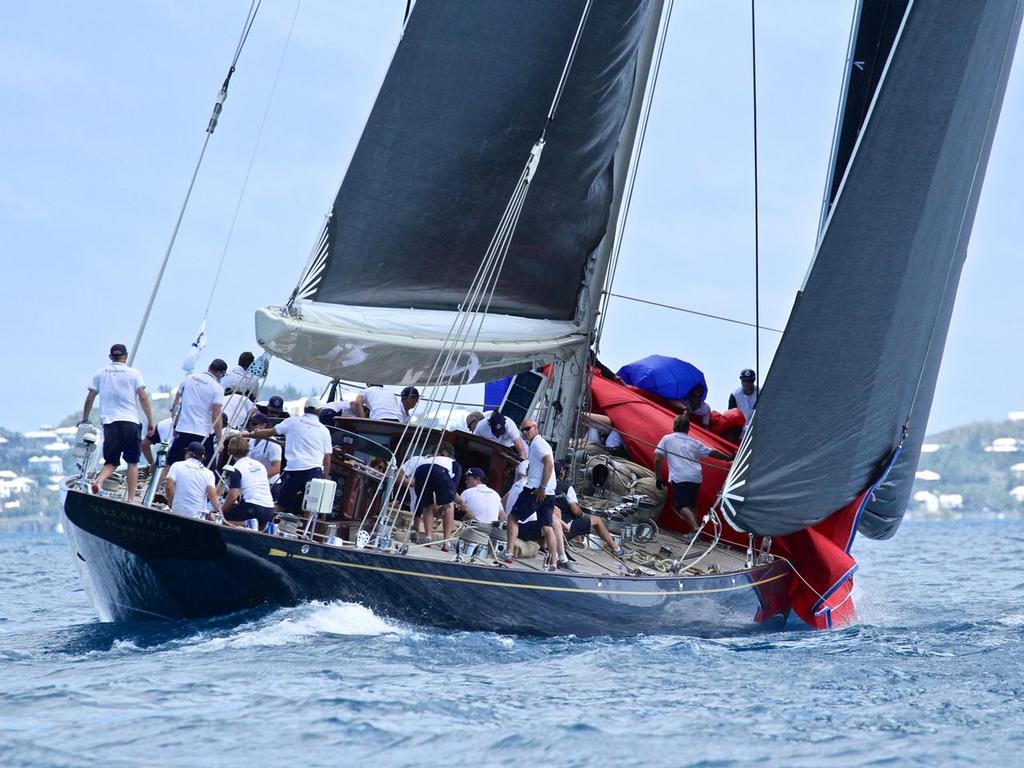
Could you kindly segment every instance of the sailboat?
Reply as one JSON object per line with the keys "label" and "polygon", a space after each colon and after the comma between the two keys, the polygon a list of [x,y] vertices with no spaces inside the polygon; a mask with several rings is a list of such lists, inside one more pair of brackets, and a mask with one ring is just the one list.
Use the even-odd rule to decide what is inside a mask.
{"label": "sailboat", "polygon": [[[595,492],[593,510],[618,516],[629,560],[598,549],[581,552],[579,572],[547,572],[524,558],[510,567],[494,557],[494,538],[469,527],[461,541],[483,557],[417,545],[407,533],[393,472],[406,455],[450,440],[464,466],[484,466],[490,486],[504,490],[511,483],[518,457],[507,448],[443,424],[431,429],[340,417],[333,430],[337,500],[327,515],[310,515],[281,536],[182,517],[161,506],[90,494],[83,476],[67,490],[65,526],[86,588],[103,620],[200,617],[316,599],[358,601],[390,617],[447,627],[544,635],[723,634],[781,626],[792,612],[813,627],[828,628],[853,620],[853,538],[894,536],[910,493],[966,249],[1024,10],[1024,0],[862,0],[856,7],[819,240],[755,410],[737,447],[694,427],[697,439],[736,454],[732,462],[707,461],[697,506],[706,526],[698,537],[681,537],[672,518],[630,487],[608,495],[576,459],[580,487]],[[516,4],[493,0],[420,0],[415,5],[325,225],[287,303],[256,311],[256,336],[267,352],[335,379],[430,386],[438,404],[466,385],[515,375],[527,396],[505,398],[503,413],[535,416],[559,454],[573,457],[585,409],[608,416],[639,465],[653,466],[652,446],[671,429],[671,409],[598,373],[593,361],[630,187],[671,8],[670,0]]]}

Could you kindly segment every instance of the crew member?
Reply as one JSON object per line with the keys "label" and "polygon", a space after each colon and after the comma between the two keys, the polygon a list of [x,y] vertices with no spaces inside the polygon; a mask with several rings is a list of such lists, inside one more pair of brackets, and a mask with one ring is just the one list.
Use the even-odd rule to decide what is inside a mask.
{"label": "crew member", "polygon": [[205,457],[205,448],[202,442],[194,441],[185,447],[185,459],[171,465],[166,475],[165,494],[168,504],[175,513],[188,517],[203,518],[207,516],[207,501],[213,508],[215,513],[219,515],[221,511],[220,501],[216,491],[214,473],[202,464]]}
{"label": "crew member", "polygon": [[690,421],[686,413],[675,417],[673,428],[673,432],[661,438],[655,450],[655,465],[654,469],[659,490],[664,487],[662,479],[662,466],[667,460],[668,466],[668,479],[671,484],[674,508],[692,530],[696,531],[698,527],[695,513],[697,496],[702,480],[701,458],[709,456],[716,459],[729,460],[731,457],[724,453],[710,448],[688,435]]}
{"label": "crew member", "polygon": [[223,505],[223,515],[226,521],[238,525],[251,518],[257,519],[261,530],[274,519],[274,501],[272,497],[266,468],[259,462],[249,456],[249,440],[237,435],[228,441],[228,452],[232,460],[232,467],[227,476],[229,490]]}
{"label": "crew member", "polygon": [[711,411],[710,406],[703,400],[707,392],[702,385],[697,385],[688,392],[686,407],[686,412],[691,422],[703,427],[708,427],[710,423]]}
{"label": "crew member", "polygon": [[239,356],[237,365],[228,370],[221,382],[224,389],[243,395],[251,394],[256,388],[256,377],[248,371],[255,359],[253,352],[245,351]]}
{"label": "crew member", "polygon": [[409,421],[411,411],[415,408],[420,396],[418,391],[415,387],[409,386],[405,387],[398,396],[383,389],[383,385],[370,385],[359,394],[352,403],[353,414],[361,418],[372,418],[376,420],[394,421],[404,423]]}
{"label": "crew member", "polygon": [[521,435],[513,420],[494,409],[486,414],[475,410],[466,417],[467,428],[474,434],[496,442],[507,447],[514,447],[522,460],[527,457],[527,451]]}
{"label": "crew member", "polygon": [[290,417],[271,427],[255,430],[242,436],[262,440],[278,435],[285,437],[284,453],[285,469],[282,475],[282,485],[275,510],[297,513],[300,509],[306,485],[309,480],[329,476],[333,448],[329,430],[319,421],[318,414],[321,408],[321,401],[316,396],[306,398],[303,415]]}
{"label": "crew member", "polygon": [[[248,456],[262,464],[266,470],[272,489],[277,481],[281,470],[282,456],[282,447],[277,441],[270,439],[261,439],[249,438],[250,449]],[[270,421],[266,415],[261,413],[254,413],[249,421],[248,428],[251,432],[269,427]]]}
{"label": "crew member", "polygon": [[157,444],[161,444],[169,445],[173,439],[173,417],[168,417],[157,423],[151,434],[147,434],[142,440],[141,449],[143,455],[151,467],[155,462],[152,446]]}
{"label": "crew member", "polygon": [[454,527],[454,504],[456,497],[456,489],[462,475],[461,467],[454,457],[454,448],[449,442],[442,442],[435,457],[430,455],[414,457],[404,462],[398,474],[398,483],[412,484],[414,519],[421,517],[428,542],[432,540],[435,515],[441,513],[443,522],[443,536],[442,551],[449,552],[449,543]]}
{"label": "crew member", "polygon": [[227,371],[227,363],[218,357],[210,363],[207,371],[187,376],[179,389],[176,400],[179,408],[174,439],[168,451],[167,462],[171,464],[183,460],[188,445],[193,442],[203,442],[206,447],[205,456],[212,456],[215,451],[211,437],[215,435],[218,448],[222,443],[222,411],[224,400],[223,388],[219,383]]}
{"label": "crew member", "polygon": [[749,423],[757,403],[759,388],[755,383],[757,374],[751,369],[747,368],[741,371],[739,377],[741,386],[730,395],[728,405],[730,409],[739,408],[744,415],[746,423]]}
{"label": "crew member", "polygon": [[141,426],[136,407],[136,399],[141,406],[147,420],[147,435],[153,431],[153,420],[151,408],[141,373],[137,369],[127,366],[127,347],[119,343],[111,346],[109,353],[110,364],[96,372],[89,387],[83,408],[82,423],[87,423],[97,393],[100,397],[99,414],[104,433],[103,450],[104,464],[92,488],[93,492],[97,493],[105,480],[111,476],[123,457],[127,465],[127,501],[134,502],[138,479],[138,465],[141,449]]}
{"label": "crew member", "polygon": [[553,513],[556,481],[552,448],[539,434],[536,422],[528,418],[521,423],[521,433],[529,444],[527,481],[508,517],[507,549],[504,555],[505,562],[511,562],[513,545],[517,535],[518,523],[536,514],[548,552],[548,558],[545,564],[546,570],[554,570],[557,562],[557,542],[553,526]]}
{"label": "crew member", "polygon": [[[570,540],[596,533],[616,557],[622,557],[625,553],[615,542],[603,520],[597,516],[585,514],[579,505],[577,493],[567,477],[568,465],[564,462],[556,462],[556,470],[558,477],[555,502],[558,525],[555,532],[566,540]],[[565,551],[566,559],[559,558],[559,567],[573,569],[565,564],[570,561]]]}
{"label": "crew member", "polygon": [[506,519],[500,495],[486,484],[486,473],[480,467],[472,467],[465,472],[466,489],[460,494],[456,495],[456,502],[462,509],[465,515],[464,519],[474,520],[486,524]]}

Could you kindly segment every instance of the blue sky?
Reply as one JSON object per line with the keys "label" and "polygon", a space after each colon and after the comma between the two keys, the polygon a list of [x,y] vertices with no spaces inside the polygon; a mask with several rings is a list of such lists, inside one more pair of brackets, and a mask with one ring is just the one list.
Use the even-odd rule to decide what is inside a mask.
{"label": "blue sky", "polygon": [[[54,420],[80,406],[88,381],[113,341],[132,342],[198,153],[209,112],[237,40],[248,1],[79,3],[43,1],[2,6],[0,21],[0,256],[5,276],[0,315],[6,334],[8,371],[0,379],[0,425],[21,430]],[[749,3],[744,0],[677,0],[615,288],[617,293],[753,320],[753,233]],[[398,38],[405,0],[307,0],[303,1],[207,323],[210,343],[203,361],[255,348],[252,310],[287,299],[328,210]],[[781,328],[812,254],[853,0],[761,0],[758,23],[761,269],[761,323]],[[1024,408],[1019,382],[1024,364],[1014,342],[1024,311],[1018,293],[1024,270],[1019,254],[1024,168],[1024,84],[1018,59],[1009,83],[933,408],[932,430]],[[294,12],[292,0],[264,0],[200,176],[137,360],[150,386],[176,384],[190,339],[200,323]],[[712,406],[723,407],[740,369],[754,364],[753,330],[615,299],[607,321],[601,356],[614,367],[655,352],[684,357],[706,371]],[[321,387],[323,378],[275,360],[269,383]],[[766,369],[777,335],[762,334],[762,367]]]}

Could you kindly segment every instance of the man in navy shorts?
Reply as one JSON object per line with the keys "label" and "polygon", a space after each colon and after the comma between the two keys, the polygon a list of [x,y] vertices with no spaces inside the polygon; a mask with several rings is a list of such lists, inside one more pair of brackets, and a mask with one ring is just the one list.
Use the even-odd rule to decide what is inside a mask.
{"label": "man in navy shorts", "polygon": [[690,420],[686,413],[675,417],[672,432],[661,439],[655,449],[655,465],[654,469],[659,489],[663,487],[662,470],[664,464],[668,464],[668,479],[671,485],[674,507],[677,513],[694,532],[699,528],[695,512],[697,496],[702,482],[702,471],[701,460],[706,457],[727,460],[733,458],[720,451],[711,448],[689,436]]}
{"label": "man in navy shorts", "polygon": [[112,475],[123,457],[127,465],[127,501],[134,501],[138,478],[138,465],[141,452],[141,426],[136,407],[136,399],[141,406],[147,418],[147,435],[153,432],[153,418],[150,404],[143,379],[139,371],[127,365],[127,347],[123,344],[114,344],[109,351],[110,364],[96,373],[89,387],[83,410],[82,423],[87,422],[96,396],[100,397],[99,414],[104,433],[103,452],[104,465],[92,488],[94,493],[98,492],[104,481]]}
{"label": "man in navy shorts", "polygon": [[519,524],[536,514],[536,518],[541,528],[548,555],[544,570],[555,570],[557,561],[557,541],[553,525],[556,480],[554,466],[553,451],[545,439],[539,435],[536,422],[528,418],[521,423],[521,436],[529,443],[528,458],[528,471],[525,485],[508,516],[507,548],[503,558],[506,563],[512,561],[513,546],[518,533]]}

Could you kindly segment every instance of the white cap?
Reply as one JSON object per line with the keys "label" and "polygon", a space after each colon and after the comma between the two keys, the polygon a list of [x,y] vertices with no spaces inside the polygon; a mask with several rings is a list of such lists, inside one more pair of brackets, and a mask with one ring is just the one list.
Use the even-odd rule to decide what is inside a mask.
{"label": "white cap", "polygon": [[311,396],[306,399],[304,407],[306,409],[315,409],[320,410],[322,406],[321,400],[315,396]]}

